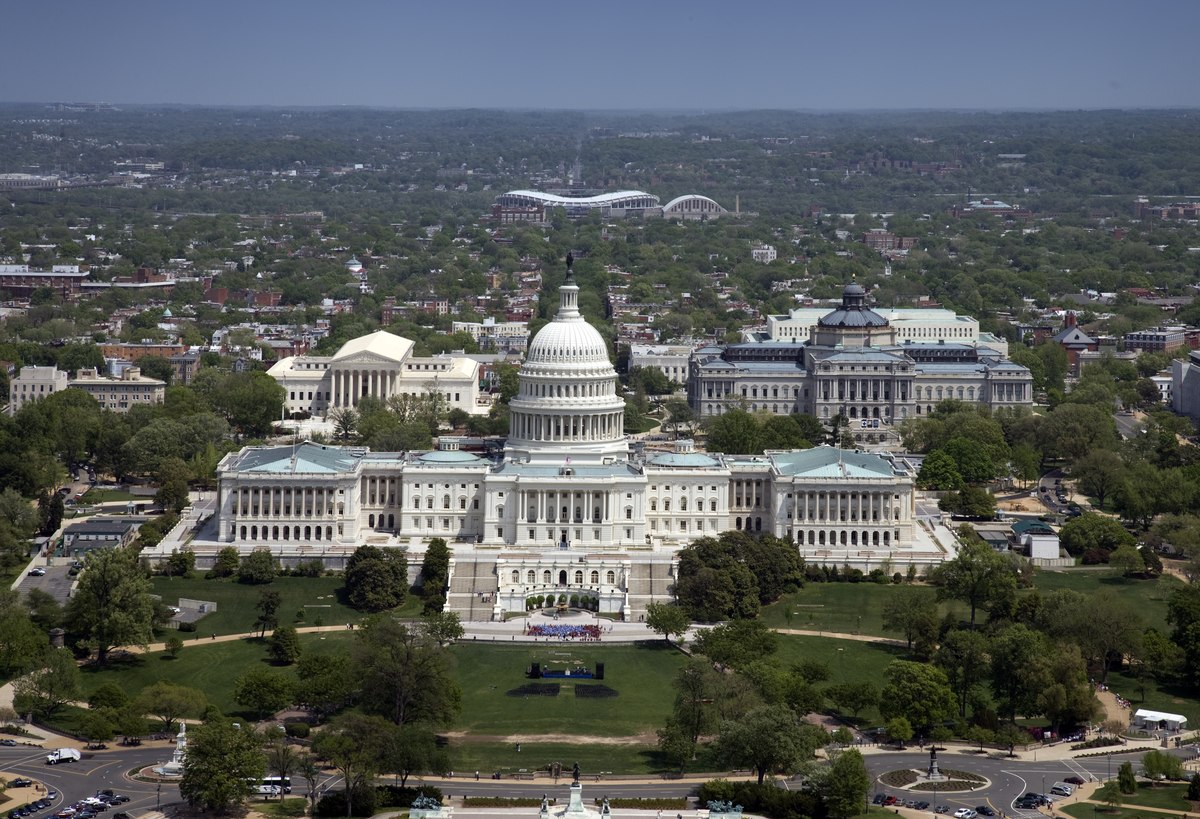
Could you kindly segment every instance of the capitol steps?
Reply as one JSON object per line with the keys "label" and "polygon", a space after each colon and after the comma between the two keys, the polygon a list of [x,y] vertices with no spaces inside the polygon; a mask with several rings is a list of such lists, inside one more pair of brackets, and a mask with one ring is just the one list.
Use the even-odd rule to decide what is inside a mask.
{"label": "capitol steps", "polygon": [[[482,558],[474,558],[469,560],[455,560],[445,610],[457,613],[462,621],[490,620],[493,608],[492,597],[497,590],[496,573],[497,560]],[[481,599],[481,595],[488,595],[487,603]]]}

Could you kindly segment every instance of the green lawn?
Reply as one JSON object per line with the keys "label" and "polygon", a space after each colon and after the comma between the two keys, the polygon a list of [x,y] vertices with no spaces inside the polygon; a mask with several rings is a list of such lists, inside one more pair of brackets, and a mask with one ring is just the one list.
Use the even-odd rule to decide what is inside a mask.
{"label": "green lawn", "polygon": [[[1111,810],[1098,803],[1086,802],[1062,806],[1057,809],[1062,812],[1077,819],[1165,819],[1172,814],[1155,811],[1139,810],[1135,807],[1123,807]],[[1188,810],[1180,809],[1180,814],[1188,813]]]}
{"label": "green lawn", "polygon": [[1129,603],[1132,608],[1141,615],[1146,627],[1153,627],[1163,631],[1169,630],[1166,624],[1167,603],[1172,592],[1184,583],[1171,575],[1163,575],[1153,580],[1138,580],[1115,577],[1105,570],[1088,569],[1058,571],[1037,571],[1035,587],[1044,594],[1062,588],[1088,594],[1104,588]]}
{"label": "green lawn", "polygon": [[[527,771],[544,770],[551,762],[561,762],[566,773],[563,783],[569,782],[572,763],[578,762],[585,777],[603,772],[619,774],[650,774],[664,771],[664,765],[658,761],[655,749],[649,746],[552,743],[523,743],[519,754],[512,743],[483,742],[455,739],[451,741],[451,763],[457,779],[460,771],[472,777],[475,770],[481,771],[484,776],[496,771],[508,774],[516,773],[523,769]],[[442,791],[449,793],[455,793],[454,786],[448,784]]]}
{"label": "green lawn", "polygon": [[[894,637],[900,637],[898,633],[885,631],[883,627],[883,607],[901,587],[893,584],[843,583],[809,583],[799,592],[783,596],[779,601],[763,608],[762,619],[772,627]],[[1083,569],[1076,571],[1038,571],[1034,587],[1044,594],[1062,588],[1088,594],[1102,588],[1110,590],[1141,614],[1147,626],[1164,630],[1168,597],[1182,582],[1167,574],[1155,580],[1130,580],[1114,577],[1104,570]],[[939,614],[953,613],[965,622],[969,617],[969,609],[957,600],[939,603]],[[980,613],[980,622],[986,621],[986,613]]]}
{"label": "green lawn", "polygon": [[1151,785],[1139,783],[1138,791],[1134,794],[1125,796],[1123,800],[1123,807],[1137,806],[1182,811],[1192,811],[1192,805],[1186,798],[1187,784]]}
{"label": "green lawn", "polygon": [[94,504],[119,501],[134,501],[148,503],[153,503],[153,496],[136,496],[127,491],[110,489],[93,489],[86,491],[79,503],[84,504]]}
{"label": "green lawn", "polygon": [[[671,685],[685,655],[657,641],[634,645],[589,645],[552,643],[535,645],[499,646],[467,643],[454,647],[458,678],[463,692],[463,710],[455,728],[477,734],[500,735],[549,733],[613,736],[631,736],[661,727],[670,710],[674,695]],[[558,696],[509,696],[505,693],[526,684],[525,670],[534,661],[546,667],[577,660],[593,670],[597,661],[606,664],[604,681],[585,680],[578,684],[604,684],[619,694],[611,698],[576,698],[574,683],[567,679],[546,681],[561,684]]]}
{"label": "green lawn", "polygon": [[[871,682],[878,690],[882,685],[882,673],[887,664],[896,659],[911,659],[903,647],[827,638],[790,635],[782,635],[776,657],[786,665],[804,659],[813,659],[825,663],[830,671],[830,680],[822,685],[844,682]],[[866,709],[859,716],[862,725],[879,725],[881,719],[876,708]]]}
{"label": "green lawn", "polygon": [[[885,631],[883,627],[883,607],[901,589],[896,584],[856,583],[809,583],[799,592],[783,596],[779,601],[763,608],[762,619],[773,628],[809,630],[891,637],[898,638],[898,633]],[[970,616],[966,605],[951,601],[938,604],[941,615],[951,612],[959,614],[965,620]]]}
{"label": "green lawn", "polygon": [[[205,692],[210,702],[226,713],[237,713],[240,707],[233,700],[233,686],[236,679],[257,664],[268,665],[266,643],[255,638],[226,642],[208,642],[203,638],[187,639],[177,658],[172,660],[161,653],[134,655],[103,670],[85,669],[82,676],[85,697],[105,682],[114,682],[132,698],[145,687],[159,681],[166,681],[199,689]],[[352,632],[329,632],[320,634],[301,634],[300,638],[304,652],[327,653],[344,644]],[[294,673],[285,667],[281,673]]]}
{"label": "green lawn", "polygon": [[[343,581],[340,576],[314,578],[298,577],[278,577],[268,585],[247,585],[228,579],[153,577],[153,590],[168,605],[175,605],[181,597],[215,602],[218,610],[197,622],[197,632],[203,636],[246,633],[254,630],[257,602],[264,591],[278,591],[282,600],[279,612],[280,623],[299,626],[328,625],[360,621],[364,614],[347,606],[341,591]],[[410,593],[399,613],[403,616],[418,617],[421,607],[420,600]],[[302,611],[303,619],[296,617]]]}

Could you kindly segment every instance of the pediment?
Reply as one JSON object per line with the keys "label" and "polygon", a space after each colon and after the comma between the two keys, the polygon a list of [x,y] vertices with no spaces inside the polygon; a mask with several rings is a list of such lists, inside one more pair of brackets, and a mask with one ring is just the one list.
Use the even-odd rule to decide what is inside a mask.
{"label": "pediment", "polygon": [[330,369],[336,371],[366,366],[384,366],[398,369],[402,362],[394,359],[370,352],[361,352],[339,359],[332,363]]}

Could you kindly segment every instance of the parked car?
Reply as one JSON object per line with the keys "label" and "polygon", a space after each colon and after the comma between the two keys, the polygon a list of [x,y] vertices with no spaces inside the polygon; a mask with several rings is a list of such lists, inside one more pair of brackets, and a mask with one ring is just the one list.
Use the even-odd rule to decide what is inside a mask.
{"label": "parked car", "polygon": [[996,812],[989,805],[980,805],[975,808],[977,813],[983,816],[991,817],[996,815]]}
{"label": "parked car", "polygon": [[1076,785],[1076,786],[1085,784],[1085,780],[1081,777],[1077,776],[1068,776],[1070,777],[1065,777],[1063,781],[1072,785]]}
{"label": "parked car", "polygon": [[29,787],[33,785],[33,780],[26,778],[15,778],[8,783],[8,787]]}
{"label": "parked car", "polygon": [[976,812],[970,808],[959,808],[953,815],[955,819],[975,819],[976,815]]}
{"label": "parked car", "polygon": [[1070,796],[1073,791],[1069,785],[1063,784],[1055,784],[1050,789],[1050,793],[1053,795],[1064,796]]}
{"label": "parked car", "polygon": [[38,566],[40,567],[35,567],[27,573],[31,576],[46,576],[46,568]]}
{"label": "parked car", "polygon": [[0,739],[0,746],[9,747],[13,747],[17,744],[15,740],[9,739]]}

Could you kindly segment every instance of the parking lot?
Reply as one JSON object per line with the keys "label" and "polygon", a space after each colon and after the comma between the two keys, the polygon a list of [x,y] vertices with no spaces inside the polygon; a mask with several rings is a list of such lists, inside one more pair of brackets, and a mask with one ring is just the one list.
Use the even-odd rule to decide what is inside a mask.
{"label": "parking lot", "polygon": [[27,593],[32,589],[37,588],[51,595],[59,604],[63,605],[67,602],[72,585],[76,578],[69,576],[70,568],[69,564],[61,566],[45,566],[45,576],[31,576],[27,572],[21,579],[17,589],[22,593]]}

